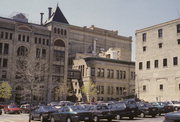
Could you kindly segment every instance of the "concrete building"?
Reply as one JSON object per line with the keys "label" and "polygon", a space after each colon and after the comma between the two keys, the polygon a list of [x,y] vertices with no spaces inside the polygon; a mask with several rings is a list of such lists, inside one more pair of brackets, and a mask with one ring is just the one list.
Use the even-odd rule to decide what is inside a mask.
{"label": "concrete building", "polygon": [[[44,23],[43,16],[44,13],[41,13],[41,23],[39,24],[30,23],[24,14],[20,13],[16,15],[11,18],[0,17],[0,81],[8,81],[13,89],[13,95],[12,100],[15,100],[16,102],[25,101],[30,101],[31,91],[32,88],[33,101],[41,102],[45,102],[61,100],[65,100],[69,93],[68,93],[71,80],[79,80],[79,70],[73,70],[73,60],[75,59],[77,52],[86,55],[98,56],[98,54],[103,50],[107,50],[110,48],[116,48],[120,49],[121,56],[119,59],[127,62],[131,62],[131,45],[132,41],[131,37],[120,36],[117,31],[106,30],[93,26],[89,27],[80,27],[69,24],[59,7],[58,6],[53,13],[51,8],[49,8],[48,18]],[[70,74],[77,74],[75,77]],[[109,65],[114,63],[112,61]]]}
{"label": "concrete building", "polygon": [[180,71],[179,67],[180,45],[180,19],[176,19],[176,20],[169,21],[167,22],[152,26],[142,29],[136,31],[136,92],[139,98],[148,101],[159,101],[176,100],[180,100]]}

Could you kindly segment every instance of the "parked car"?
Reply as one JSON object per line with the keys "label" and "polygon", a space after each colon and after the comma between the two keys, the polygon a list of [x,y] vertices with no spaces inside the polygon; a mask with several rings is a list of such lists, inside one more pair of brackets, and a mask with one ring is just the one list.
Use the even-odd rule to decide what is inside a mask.
{"label": "parked car", "polygon": [[177,112],[172,112],[165,114],[165,118],[163,122],[180,122],[180,111],[175,111]]}
{"label": "parked car", "polygon": [[31,120],[33,120],[37,119],[41,121],[42,122],[47,121],[49,118],[50,114],[55,112],[58,110],[56,109],[51,106],[38,106],[38,107],[31,111]]}
{"label": "parked car", "polygon": [[128,104],[128,105],[123,102],[118,102],[120,103],[112,104],[111,104],[108,106],[111,111],[113,115],[118,120],[123,118],[121,117],[129,117],[129,119],[133,119],[136,115],[138,109],[136,105],[135,106],[131,104]]}
{"label": "parked car", "polygon": [[4,111],[5,115],[7,113],[13,113],[20,114],[21,112],[21,108],[20,108],[16,105],[14,104],[10,104],[12,105],[9,105],[5,107],[4,106]]}
{"label": "parked car", "polygon": [[158,110],[159,117],[162,113],[166,113],[166,112],[164,108],[164,105],[161,104],[161,105],[157,102],[152,102],[151,104],[152,106],[157,108]]}
{"label": "parked car", "polygon": [[174,110],[174,106],[168,102],[157,102],[161,105],[164,106],[164,113],[167,113],[175,111]]}
{"label": "parked car", "polygon": [[180,110],[180,102],[178,101],[171,101],[171,103],[173,106],[175,111],[176,111]]}
{"label": "parked car", "polygon": [[145,117],[148,115],[153,116],[151,117],[155,117],[158,113],[158,108],[154,107],[149,103],[139,102],[137,102],[137,105],[139,110],[138,114],[139,112],[140,117],[144,118]]}
{"label": "parked car", "polygon": [[28,104],[24,104],[20,106],[22,113],[29,113],[30,111],[30,105]]}
{"label": "parked car", "polygon": [[77,105],[78,106],[65,106],[59,109],[54,113],[51,114],[50,118],[51,122],[73,122],[86,121],[84,122],[88,121],[86,122],[92,121],[92,113],[86,110],[81,106]]}
{"label": "parked car", "polygon": [[115,117],[111,110],[109,109],[107,105],[103,104],[99,104],[97,105],[86,105],[86,108],[84,108],[92,113],[92,115],[93,121],[96,122],[100,121],[102,119],[106,119],[109,121],[107,122],[111,122],[114,117],[115,119]]}

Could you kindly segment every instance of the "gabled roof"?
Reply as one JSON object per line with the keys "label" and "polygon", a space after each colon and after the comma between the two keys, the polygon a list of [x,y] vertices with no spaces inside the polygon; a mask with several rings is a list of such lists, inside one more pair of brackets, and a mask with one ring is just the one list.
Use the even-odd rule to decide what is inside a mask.
{"label": "gabled roof", "polygon": [[53,21],[62,23],[69,24],[64,15],[60,9],[58,5],[54,13],[53,11],[53,14],[52,14],[50,19],[45,22],[46,23],[52,22]]}

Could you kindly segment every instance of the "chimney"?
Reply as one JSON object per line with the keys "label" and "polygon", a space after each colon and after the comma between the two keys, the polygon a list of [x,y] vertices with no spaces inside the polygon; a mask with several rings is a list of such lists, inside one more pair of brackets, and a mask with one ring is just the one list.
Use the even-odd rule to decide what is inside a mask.
{"label": "chimney", "polygon": [[51,7],[47,8],[49,9],[49,19],[50,19],[52,11],[52,8]]}
{"label": "chimney", "polygon": [[41,23],[39,24],[43,25],[43,17],[44,13],[40,13],[41,17]]}

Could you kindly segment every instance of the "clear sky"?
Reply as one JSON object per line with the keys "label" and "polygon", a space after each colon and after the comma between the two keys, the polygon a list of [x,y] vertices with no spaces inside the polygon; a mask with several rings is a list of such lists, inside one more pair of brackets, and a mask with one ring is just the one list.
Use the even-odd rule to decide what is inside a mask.
{"label": "clear sky", "polygon": [[[56,8],[58,2],[59,6],[70,24],[78,26],[88,26],[95,25],[95,26],[110,30],[119,30],[119,35],[128,36],[133,36],[133,41],[135,41],[135,30],[144,28],[153,25],[168,21],[175,19],[180,18],[180,0],[0,0],[0,16],[8,17],[12,16],[15,12],[21,12],[27,14],[30,21],[34,23],[39,23],[40,19],[40,12],[45,12],[44,21],[48,14],[48,7]],[[135,60],[135,45],[133,42],[133,60]]]}

